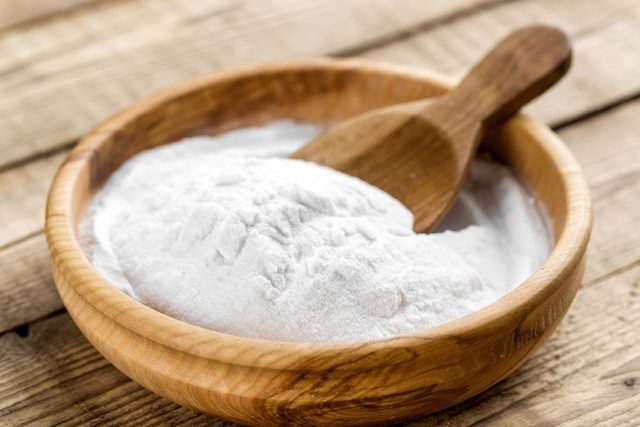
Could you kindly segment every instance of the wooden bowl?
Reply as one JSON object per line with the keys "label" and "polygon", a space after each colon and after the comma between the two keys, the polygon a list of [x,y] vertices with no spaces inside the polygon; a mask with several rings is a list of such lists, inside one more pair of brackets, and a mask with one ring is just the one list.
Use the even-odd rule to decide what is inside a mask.
{"label": "wooden bowl", "polygon": [[47,206],[46,230],[56,286],[70,314],[89,341],[115,366],[141,385],[175,402],[204,413],[250,424],[367,424],[396,421],[437,411],[462,401],[490,387],[520,366],[550,335],[568,309],[581,280],[591,221],[589,191],[576,161],[555,134],[545,126],[524,116],[514,118],[483,145],[509,166],[528,184],[546,209],[554,232],[554,249],[544,264],[524,283],[492,305],[454,321],[426,330],[380,340],[325,344],[275,342],[228,335],[187,324],[152,310],[116,289],[98,274],[79,247],[76,230],[87,201],[121,163],[139,151],[195,134],[210,134],[284,118],[321,123],[340,120],[373,108],[440,94],[448,88],[446,83],[424,72],[355,61],[314,60],[289,64],[255,67],[218,73],[181,84],[133,104],[95,129],[71,152],[54,179]]}

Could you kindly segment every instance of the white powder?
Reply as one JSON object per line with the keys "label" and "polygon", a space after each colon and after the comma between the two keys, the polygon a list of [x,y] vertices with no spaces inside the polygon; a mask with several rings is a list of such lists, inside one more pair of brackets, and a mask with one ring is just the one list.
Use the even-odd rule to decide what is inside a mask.
{"label": "white powder", "polygon": [[80,230],[83,244],[96,269],[118,288],[158,311],[193,324],[236,335],[284,341],[340,341],[378,338],[427,328],[463,316],[500,298],[534,271],[548,254],[549,242],[541,216],[509,170],[489,161],[476,161],[458,202],[442,226],[456,231],[417,235],[412,232],[413,215],[393,197],[355,178],[315,164],[282,158],[315,135],[318,128],[284,121],[258,128],[235,131],[216,138],[196,137],[138,154],[116,171],[90,205]]}

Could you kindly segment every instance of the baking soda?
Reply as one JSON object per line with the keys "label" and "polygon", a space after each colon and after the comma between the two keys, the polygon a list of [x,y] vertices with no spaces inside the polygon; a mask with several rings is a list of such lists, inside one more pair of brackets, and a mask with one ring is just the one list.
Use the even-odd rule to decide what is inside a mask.
{"label": "baking soda", "polygon": [[328,342],[381,338],[428,328],[462,316],[494,302],[534,272],[548,254],[549,242],[542,218],[526,192],[507,169],[491,161],[476,161],[457,202],[442,226],[451,230],[426,235],[412,232],[413,216],[403,205],[388,194],[356,178],[316,164],[283,158],[317,134],[318,127],[282,121],[258,128],[239,130],[215,138],[198,137],[139,153],[115,172],[91,203],[81,226],[81,241],[96,269],[118,288],[152,308],[186,322],[234,335],[282,341]]}

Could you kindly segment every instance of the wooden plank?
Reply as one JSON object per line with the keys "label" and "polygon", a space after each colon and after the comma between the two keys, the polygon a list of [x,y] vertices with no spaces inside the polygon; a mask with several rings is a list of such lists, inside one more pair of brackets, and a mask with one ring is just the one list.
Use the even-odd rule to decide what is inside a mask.
{"label": "wooden plank", "polygon": [[[461,426],[476,423],[483,425],[583,425],[604,422],[616,414],[616,422],[629,422],[637,416],[640,399],[636,378],[640,377],[640,351],[634,343],[640,339],[640,265],[628,271],[579,292],[568,316],[547,344],[516,373],[483,394],[446,411],[408,424],[413,426],[450,425]],[[9,424],[27,423],[81,425],[97,421],[107,425],[137,421],[146,426],[184,423],[226,425],[213,419],[200,417],[144,390],[128,380],[102,358],[80,334],[66,313],[33,324],[26,338],[10,333],[0,337],[0,416]]]}
{"label": "wooden plank", "polygon": [[582,168],[586,171],[595,199],[605,196],[611,189],[606,183],[614,183],[617,178],[634,173],[640,166],[640,139],[638,135],[640,128],[638,121],[640,113],[640,99],[600,114],[584,122],[562,128],[559,132],[560,137],[567,143],[578,160]]}
{"label": "wooden plank", "polygon": [[10,169],[0,173],[0,223],[2,227],[0,234],[0,248],[18,239],[42,230],[44,219],[44,210],[46,197],[51,180],[57,168],[67,153],[60,153],[30,163],[22,167]]}
{"label": "wooden plank", "polygon": [[86,4],[101,0],[22,0],[18,1],[10,0],[0,0],[0,31],[10,27],[52,17],[52,15],[63,13],[70,13],[78,7]]}
{"label": "wooden plank", "polygon": [[52,278],[48,258],[48,251],[44,237],[41,233],[3,251],[0,260],[0,309],[0,333],[47,315],[63,307],[55,288]]}
{"label": "wooden plank", "polygon": [[170,422],[177,426],[183,423],[220,426],[225,424],[194,413],[151,393],[134,383],[110,365],[86,340],[65,313],[31,325],[25,338],[11,332],[0,337],[0,424],[7,425],[111,425],[160,425]]}
{"label": "wooden plank", "polygon": [[192,2],[177,0],[138,0],[100,3],[86,7],[73,14],[0,34],[0,92],[12,95],[0,98],[0,167],[74,140],[105,118],[135,99],[187,78],[228,66],[344,51],[371,44],[463,11],[473,10],[489,0],[454,0],[447,2],[425,2],[421,0],[350,0],[337,3],[322,0],[237,2],[232,0],[215,0]]}
{"label": "wooden plank", "polygon": [[624,270],[640,261],[640,230],[638,226],[640,222],[640,174],[636,172],[632,175],[624,175],[615,181],[607,182],[605,186],[617,187],[600,198],[594,200],[594,219],[592,235],[589,245],[586,271],[583,286],[588,286],[616,272]]}
{"label": "wooden plank", "polygon": [[461,17],[445,26],[436,27],[420,33],[408,39],[369,51],[363,55],[368,58],[430,68],[447,75],[461,76],[481,54],[499,39],[515,28],[524,25],[543,22],[560,26],[573,36],[575,53],[573,67],[565,79],[554,88],[533,103],[525,111],[554,126],[574,119],[590,111],[640,93],[640,81],[637,77],[640,72],[640,2],[633,0],[613,0],[599,3],[596,9],[591,2],[577,2],[573,0],[526,0],[517,2],[502,4],[474,14]]}
{"label": "wooden plank", "polygon": [[592,235],[589,245],[587,267],[585,282],[594,282],[607,275],[640,260],[640,229],[637,225],[640,221],[640,144],[639,132],[640,101],[635,101],[600,115],[588,121],[571,126],[560,131],[560,135],[574,153],[583,169],[591,188],[594,207],[594,221]]}

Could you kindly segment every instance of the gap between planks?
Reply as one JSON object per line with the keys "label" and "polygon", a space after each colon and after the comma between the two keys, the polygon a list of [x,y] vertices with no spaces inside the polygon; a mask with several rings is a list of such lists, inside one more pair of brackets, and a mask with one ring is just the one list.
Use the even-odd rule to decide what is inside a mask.
{"label": "gap between planks", "polygon": [[[443,26],[458,20],[466,18],[480,12],[489,11],[498,5],[505,3],[505,0],[490,0],[485,3],[481,3],[466,9],[462,9],[453,13],[432,20],[417,24],[395,34],[372,40],[355,47],[342,49],[327,53],[328,56],[339,58],[347,58],[362,55],[369,51],[383,47],[399,43],[435,28]],[[509,2],[514,3],[524,0],[508,0]]]}

